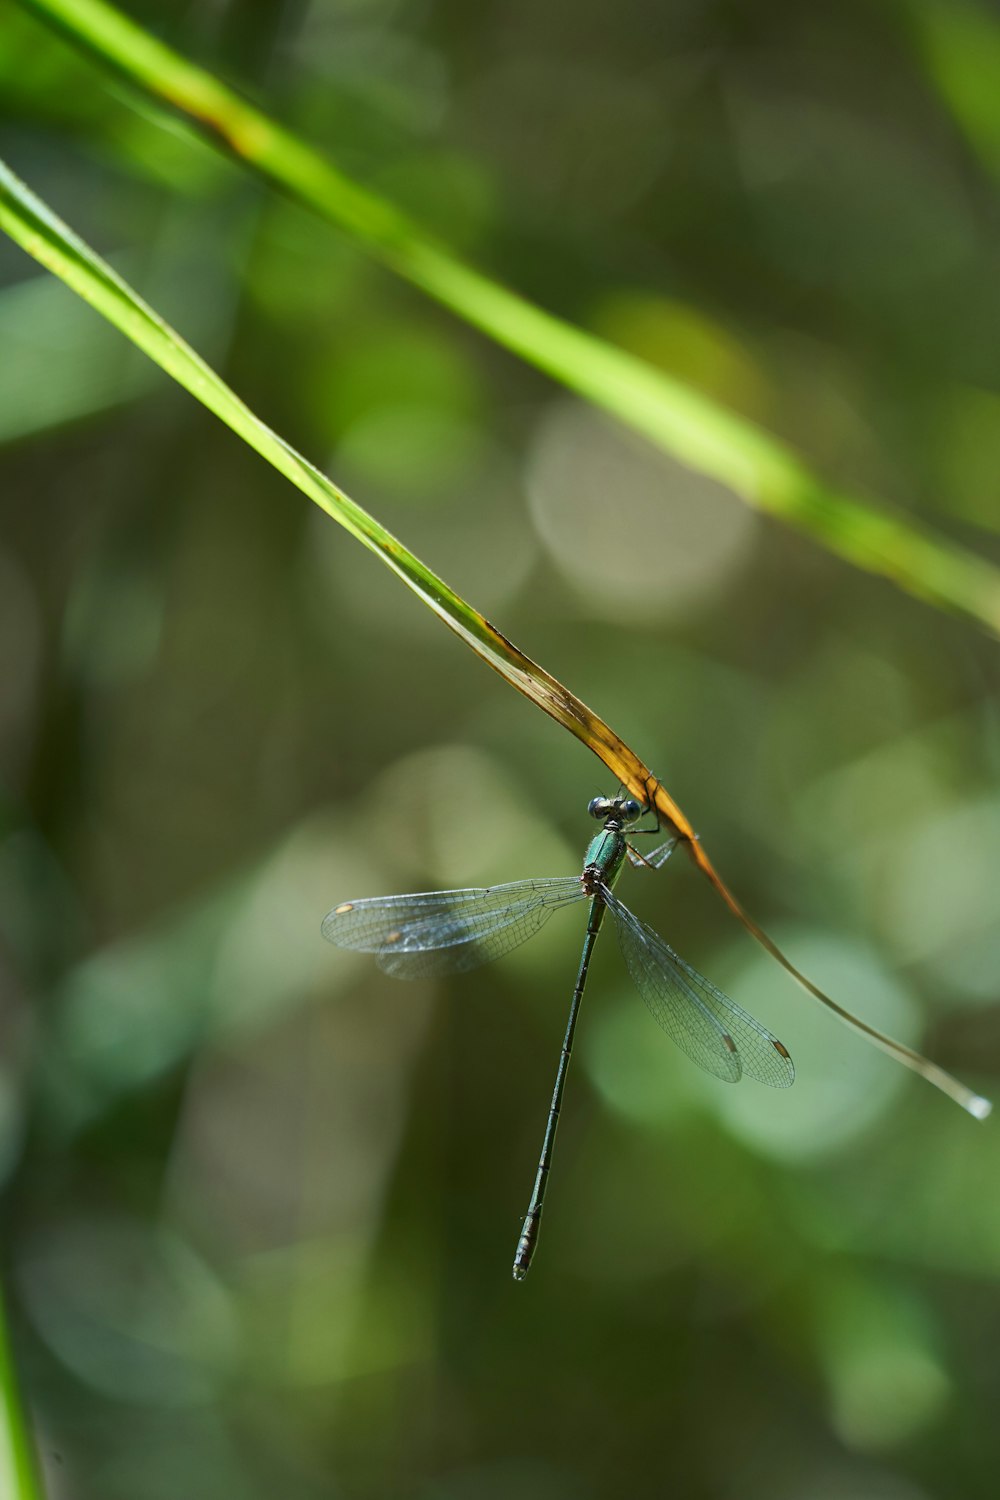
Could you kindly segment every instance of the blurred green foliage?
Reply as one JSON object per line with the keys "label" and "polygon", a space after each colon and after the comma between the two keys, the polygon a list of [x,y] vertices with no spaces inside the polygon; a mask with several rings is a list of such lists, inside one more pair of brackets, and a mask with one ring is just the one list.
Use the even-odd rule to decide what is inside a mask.
{"label": "blurred green foliage", "polygon": [[[0,1159],[8,1312],[51,1494],[94,1500],[334,1496],[474,1500],[677,1495],[771,1500],[993,1496],[1000,1261],[997,1138],[822,1016],[742,935],[688,869],[632,879],[623,894],[690,959],[780,1033],[800,1068],[787,1097],[703,1079],[650,1024],[609,942],[594,962],[537,1265],[518,1289],[508,1268],[535,1161],[580,935],[568,915],[498,966],[440,987],[403,987],[319,940],[320,916],[346,896],[573,871],[597,764],[460,649],[398,584],[167,381],[149,375],[73,297],[0,244]],[[993,643],[829,558],[569,399],[371,265],[325,227],[221,163],[10,5],[0,13],[1,154],[127,273],[255,407],[654,762],[740,893],[819,982],[987,1092],[997,1067],[998,667]],[[544,305],[656,362],[791,440],[838,484],[881,493],[994,559],[1000,515],[997,201],[988,141],[1000,137],[1000,90],[982,82],[999,24],[986,6],[559,2],[421,5],[368,0],[166,7],[149,0],[130,12],[213,71],[239,81],[351,168]]]}

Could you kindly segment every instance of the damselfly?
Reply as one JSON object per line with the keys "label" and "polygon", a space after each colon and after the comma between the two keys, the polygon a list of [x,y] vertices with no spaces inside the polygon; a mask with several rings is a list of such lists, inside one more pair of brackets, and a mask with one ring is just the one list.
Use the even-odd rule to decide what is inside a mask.
{"label": "damselfly", "polygon": [[323,936],[340,947],[374,953],[381,969],[398,978],[421,978],[468,970],[510,951],[536,933],[556,908],[589,899],[590,913],[531,1200],[516,1250],[512,1274],[519,1282],[527,1275],[535,1248],[577,1020],[595,942],[607,911],[612,914],[628,970],[655,1020],[700,1067],[726,1081],[736,1082],[745,1074],[773,1087],[788,1087],[795,1078],[790,1054],[776,1037],[690,966],[651,928],[637,919],[612,892],[625,861],[658,868],[673,851],[674,839],[643,857],[626,836],[648,831],[632,828],[644,812],[637,800],[621,797],[592,799],[587,811],[604,825],[588,846],[580,876],[523,880],[490,887],[363,899],[339,904],[322,921]]}

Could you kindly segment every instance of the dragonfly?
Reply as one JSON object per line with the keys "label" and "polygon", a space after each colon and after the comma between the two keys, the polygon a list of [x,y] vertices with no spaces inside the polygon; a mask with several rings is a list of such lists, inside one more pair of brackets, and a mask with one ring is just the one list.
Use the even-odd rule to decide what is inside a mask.
{"label": "dragonfly", "polygon": [[380,969],[396,978],[419,979],[466,971],[506,954],[534,935],[557,909],[588,900],[591,906],[530,1203],[516,1248],[512,1276],[519,1282],[526,1278],[535,1252],[577,1022],[594,948],[605,917],[610,912],[630,976],[657,1023],[699,1067],[725,1081],[737,1082],[745,1075],[778,1089],[794,1082],[794,1067],[787,1048],[764,1026],[715,987],[618,899],[613,890],[625,863],[656,869],[663,865],[678,841],[673,837],[647,855],[640,853],[631,839],[658,830],[634,828],[646,810],[635,798],[620,796],[592,798],[587,812],[604,825],[589,843],[579,876],[527,879],[494,886],[360,899],[337,904],[322,921],[323,937],[343,948],[374,954]]}

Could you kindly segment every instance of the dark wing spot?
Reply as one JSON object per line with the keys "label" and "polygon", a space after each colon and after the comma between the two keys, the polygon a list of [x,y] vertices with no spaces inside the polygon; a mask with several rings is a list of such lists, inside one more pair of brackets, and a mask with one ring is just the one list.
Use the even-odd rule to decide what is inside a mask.
{"label": "dark wing spot", "polygon": [[738,1050],[735,1042],[729,1034],[724,1034],[723,1039],[724,1044],[729,1051],[733,1054],[736,1054]]}
{"label": "dark wing spot", "polygon": [[774,1048],[779,1054],[781,1056],[787,1060],[790,1060],[790,1054],[783,1044],[777,1038],[772,1038],[771,1043]]}

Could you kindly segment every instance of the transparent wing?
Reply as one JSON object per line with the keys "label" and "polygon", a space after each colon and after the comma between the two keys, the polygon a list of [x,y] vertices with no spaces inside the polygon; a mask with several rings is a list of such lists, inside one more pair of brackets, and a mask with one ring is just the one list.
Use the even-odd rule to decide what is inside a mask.
{"label": "transparent wing", "polygon": [[614,917],[623,955],[633,979],[654,1018],[682,1050],[705,1070],[728,1081],[737,1081],[745,1073],[772,1087],[788,1087],[794,1082],[794,1066],[786,1049],[776,1037],[677,955],[657,933],[633,915],[605,886],[601,894]]}
{"label": "transparent wing", "polygon": [[374,953],[381,969],[397,978],[420,978],[467,970],[492,960],[524,942],[538,930],[556,908],[586,898],[579,876],[521,881],[490,887],[363,899],[338,905],[322,920],[322,936],[341,947]]}

